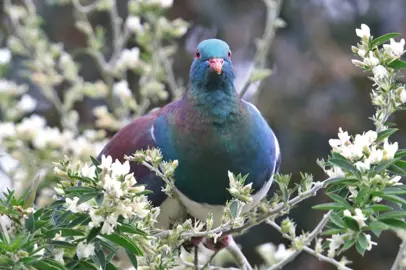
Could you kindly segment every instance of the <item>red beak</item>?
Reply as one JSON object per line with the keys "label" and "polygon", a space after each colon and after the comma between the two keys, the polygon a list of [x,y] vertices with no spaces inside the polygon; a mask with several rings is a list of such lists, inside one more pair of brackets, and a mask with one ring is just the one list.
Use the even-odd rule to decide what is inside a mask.
{"label": "red beak", "polygon": [[224,65],[224,60],[221,58],[211,58],[213,59],[209,59],[209,61],[210,67],[214,69],[217,73],[217,74],[221,74],[222,70],[222,66]]}

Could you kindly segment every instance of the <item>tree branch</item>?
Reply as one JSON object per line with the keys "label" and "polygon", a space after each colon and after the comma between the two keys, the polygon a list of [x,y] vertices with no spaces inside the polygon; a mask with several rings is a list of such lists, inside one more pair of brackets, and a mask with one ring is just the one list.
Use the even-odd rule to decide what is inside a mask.
{"label": "tree branch", "polygon": [[242,270],[252,270],[252,267],[241,250],[236,243],[231,235],[227,237],[229,237],[229,244],[227,248],[228,250],[232,255],[236,261],[240,266]]}
{"label": "tree branch", "polygon": [[[329,217],[332,212],[331,210],[324,215],[322,219],[313,231],[307,237],[304,244],[303,250],[312,255],[316,257],[320,260],[324,261],[344,270],[351,270],[351,268],[346,267],[341,263],[333,259],[323,255],[317,252],[313,249],[307,246],[321,233],[323,229],[326,225],[329,219]],[[268,270],[275,270],[280,269],[290,262],[298,255],[303,251],[301,250],[296,250],[293,254],[267,269]],[[292,237],[282,232],[281,227],[272,220],[268,220],[267,223],[273,227],[281,233],[282,233],[283,237],[293,241]]]}
{"label": "tree branch", "polygon": [[399,263],[400,265],[400,263],[404,257],[404,254],[406,250],[406,240],[402,240],[402,242],[401,244],[395,260],[391,268],[391,270],[399,270],[400,268]]}
{"label": "tree branch", "polygon": [[262,37],[259,41],[257,45],[258,49],[254,58],[254,67],[251,72],[249,76],[240,93],[240,98],[242,98],[252,84],[250,81],[250,78],[253,72],[257,69],[264,68],[266,60],[266,57],[273,39],[275,35],[276,27],[276,19],[278,18],[282,4],[283,0],[263,0],[266,6],[267,10],[267,14],[264,33]]}

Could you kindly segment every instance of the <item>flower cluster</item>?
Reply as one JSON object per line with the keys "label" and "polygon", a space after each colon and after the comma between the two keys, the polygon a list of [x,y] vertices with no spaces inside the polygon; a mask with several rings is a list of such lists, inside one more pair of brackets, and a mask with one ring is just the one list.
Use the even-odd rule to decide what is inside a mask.
{"label": "flower cluster", "polygon": [[[0,123],[0,153],[5,153],[16,161],[8,167],[6,172],[12,180],[12,187],[18,193],[22,193],[32,180],[29,176],[45,168],[47,175],[44,179],[52,178],[49,164],[66,154],[76,161],[97,155],[108,139],[108,131],[117,131],[136,117],[145,113],[156,102],[161,103],[170,96],[167,92],[172,91],[171,97],[177,98],[182,87],[177,85],[169,89],[165,86],[167,74],[171,72],[170,58],[175,51],[172,40],[181,36],[187,31],[187,23],[181,19],[169,20],[162,17],[164,11],[172,6],[173,0],[160,0],[148,1],[132,0],[128,1],[128,18],[119,18],[116,1],[100,1],[84,8],[78,1],[53,0],[46,3],[53,5],[61,5],[72,4],[76,19],[73,25],[87,37],[87,46],[82,52],[87,53],[94,61],[95,68],[100,71],[100,78],[90,82],[80,75],[80,59],[66,49],[62,43],[52,42],[38,26],[41,20],[35,6],[25,6],[6,0],[4,10],[10,22],[10,34],[7,40],[7,48],[0,48],[0,103],[2,119]],[[26,84],[20,85],[6,78],[9,64],[14,60],[14,56],[22,56],[27,62],[16,76],[26,76],[40,93],[41,101]],[[109,12],[115,16],[107,30],[117,31],[116,42],[109,48],[105,48],[106,40],[104,25],[92,26],[89,21],[90,13]],[[127,81],[127,73],[135,73],[140,81]],[[127,48],[127,44],[132,39],[136,41],[137,46]],[[82,114],[90,115],[96,119],[91,123]],[[98,106],[93,102],[82,103],[86,100],[97,100]],[[151,44],[161,44],[156,48]],[[48,185],[40,185],[41,189]]]}
{"label": "flower cluster", "polygon": [[72,174],[69,159],[62,162],[54,171],[59,175],[66,175],[70,181],[64,181],[59,184],[55,188],[56,193],[60,196],[66,197],[65,208],[73,213],[87,213],[92,221],[88,224],[90,228],[96,228],[101,227],[101,233],[106,234],[111,234],[115,231],[119,218],[124,218],[125,220],[134,219],[142,220],[149,216],[149,220],[155,220],[156,215],[159,213],[158,209],[152,208],[145,195],[145,186],[141,185],[136,185],[136,180],[130,170],[129,160],[122,163],[118,160],[112,161],[111,157],[102,156],[101,164],[97,166],[93,165],[83,164],[78,174]]}

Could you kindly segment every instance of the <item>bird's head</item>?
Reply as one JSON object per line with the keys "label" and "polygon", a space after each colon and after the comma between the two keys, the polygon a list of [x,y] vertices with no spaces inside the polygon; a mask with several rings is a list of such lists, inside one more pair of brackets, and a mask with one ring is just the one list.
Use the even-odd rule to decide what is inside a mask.
{"label": "bird's head", "polygon": [[234,74],[231,59],[231,52],[227,43],[218,39],[208,39],[201,42],[198,46],[196,51],[195,58],[191,66],[190,73],[190,80],[193,86],[202,86],[207,89],[212,89],[222,87],[226,85],[232,86],[234,78]]}

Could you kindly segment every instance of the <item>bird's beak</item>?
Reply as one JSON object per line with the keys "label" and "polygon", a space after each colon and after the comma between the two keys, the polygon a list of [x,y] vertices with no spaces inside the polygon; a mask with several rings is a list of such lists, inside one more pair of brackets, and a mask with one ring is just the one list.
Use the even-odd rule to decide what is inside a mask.
{"label": "bird's beak", "polygon": [[223,65],[224,65],[224,59],[220,58],[211,58],[213,59],[209,59],[209,61],[210,67],[214,69],[217,73],[217,74],[221,74]]}

